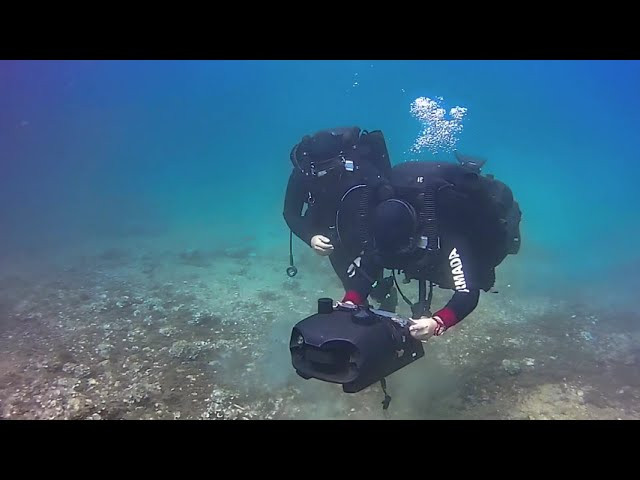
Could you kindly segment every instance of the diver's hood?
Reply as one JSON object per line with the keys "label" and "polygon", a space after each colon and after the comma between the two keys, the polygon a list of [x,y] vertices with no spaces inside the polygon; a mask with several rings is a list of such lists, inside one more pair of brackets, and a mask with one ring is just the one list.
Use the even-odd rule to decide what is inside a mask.
{"label": "diver's hood", "polygon": [[376,250],[380,255],[389,256],[406,253],[411,249],[412,251],[413,240],[417,233],[418,221],[416,212],[412,205],[405,201],[396,198],[393,198],[382,201],[373,211],[371,226],[374,245]]}

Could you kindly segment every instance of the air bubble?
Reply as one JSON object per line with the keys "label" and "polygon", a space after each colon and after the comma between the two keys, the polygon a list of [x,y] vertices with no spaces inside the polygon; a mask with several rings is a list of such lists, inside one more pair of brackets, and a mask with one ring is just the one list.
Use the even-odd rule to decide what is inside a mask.
{"label": "air bubble", "polygon": [[463,126],[462,122],[467,112],[467,108],[458,106],[451,108],[449,112],[449,118],[446,118],[447,112],[443,105],[444,99],[436,96],[436,100],[425,97],[419,97],[412,102],[410,112],[422,124],[423,128],[410,150],[414,153],[419,153],[426,149],[435,154],[445,151],[452,151],[455,147],[459,139],[458,136],[463,130]]}

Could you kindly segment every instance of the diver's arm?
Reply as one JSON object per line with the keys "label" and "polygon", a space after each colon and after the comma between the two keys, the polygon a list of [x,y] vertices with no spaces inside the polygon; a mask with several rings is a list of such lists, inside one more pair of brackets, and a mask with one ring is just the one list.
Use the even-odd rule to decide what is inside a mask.
{"label": "diver's arm", "polygon": [[436,312],[430,317],[422,317],[414,321],[410,328],[410,332],[414,337],[423,341],[427,340],[432,336],[437,336],[441,335],[449,328],[460,322],[463,319],[474,309],[478,302],[479,294],[479,290],[472,290],[468,293],[456,292],[451,300],[444,308]]}
{"label": "diver's arm", "polygon": [[456,291],[445,307],[433,314],[433,317],[438,317],[442,322],[446,330],[462,320],[475,310],[479,300],[480,292],[477,288],[468,292],[462,292]]}
{"label": "diver's arm", "polygon": [[352,262],[347,271],[348,280],[345,282],[347,289],[342,301],[345,302],[349,301],[357,305],[364,305],[372,289],[375,282],[376,273],[380,267],[371,255],[361,255]]}
{"label": "diver's arm", "polygon": [[463,320],[477,307],[481,290],[476,285],[476,267],[478,263],[473,257],[467,239],[461,236],[453,236],[453,248],[449,251],[445,251],[446,255],[446,268],[451,276],[451,280],[455,288],[455,292],[445,307],[433,314],[434,319],[436,316],[441,322],[445,330]]}
{"label": "diver's arm", "polygon": [[311,246],[311,239],[314,235],[311,228],[310,217],[301,215],[304,207],[306,191],[304,190],[303,179],[293,171],[290,176],[288,181],[284,204],[283,215],[286,222],[289,227],[294,234],[308,245]]}

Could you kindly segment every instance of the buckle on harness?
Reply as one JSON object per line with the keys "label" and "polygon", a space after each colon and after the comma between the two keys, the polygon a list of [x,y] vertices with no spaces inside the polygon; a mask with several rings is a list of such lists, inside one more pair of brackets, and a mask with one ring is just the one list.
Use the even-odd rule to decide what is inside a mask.
{"label": "buckle on harness", "polygon": [[427,243],[427,250],[430,251],[435,251],[440,250],[440,238],[439,236],[435,239],[436,241],[434,245],[428,245]]}
{"label": "buckle on harness", "polygon": [[425,249],[428,251],[435,251],[440,250],[440,236],[436,237],[434,244],[435,245],[430,245],[428,237],[423,235],[418,241],[417,247],[421,249]]}
{"label": "buckle on harness", "polygon": [[354,170],[354,163],[352,160],[348,160],[343,157],[342,156],[344,165],[346,171],[353,172]]}

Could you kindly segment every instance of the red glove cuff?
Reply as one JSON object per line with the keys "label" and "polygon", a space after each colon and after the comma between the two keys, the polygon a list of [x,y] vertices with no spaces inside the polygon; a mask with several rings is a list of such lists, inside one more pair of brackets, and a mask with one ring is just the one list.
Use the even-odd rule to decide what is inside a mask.
{"label": "red glove cuff", "polygon": [[353,290],[351,290],[346,292],[345,296],[343,297],[342,302],[346,302],[349,301],[355,304],[356,305],[362,305],[364,304],[364,300],[361,295],[357,292]]}
{"label": "red glove cuff", "polygon": [[449,308],[444,308],[434,313],[433,316],[438,316],[442,321],[445,327],[449,328],[454,325],[458,322],[457,316],[453,310]]}

